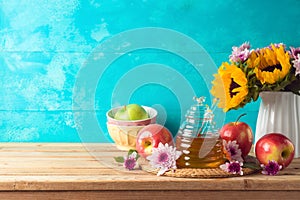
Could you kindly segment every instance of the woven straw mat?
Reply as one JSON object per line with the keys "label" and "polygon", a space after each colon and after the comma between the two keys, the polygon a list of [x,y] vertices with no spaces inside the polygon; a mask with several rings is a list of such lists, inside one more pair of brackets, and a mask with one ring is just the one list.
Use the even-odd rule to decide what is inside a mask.
{"label": "woven straw mat", "polygon": [[[226,172],[219,168],[208,168],[204,169],[196,168],[179,168],[181,169],[177,169],[174,171],[169,171],[165,173],[164,172],[164,176],[172,177],[185,178],[221,178],[234,177],[241,176],[238,174],[233,174]],[[139,158],[139,164],[144,171],[154,174],[157,174],[158,170],[151,167],[146,159],[142,158]],[[243,176],[253,174],[258,172],[260,170],[256,169],[248,168],[243,168]]]}

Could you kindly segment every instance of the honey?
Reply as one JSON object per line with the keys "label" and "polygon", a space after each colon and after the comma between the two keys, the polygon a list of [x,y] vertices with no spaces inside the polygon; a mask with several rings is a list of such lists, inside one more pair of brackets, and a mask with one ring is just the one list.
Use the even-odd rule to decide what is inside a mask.
{"label": "honey", "polygon": [[176,141],[176,149],[182,152],[181,156],[177,159],[176,164],[178,168],[216,168],[225,162],[224,156],[223,154],[222,143],[217,130],[215,127],[213,109],[214,111],[214,104],[211,109],[209,106],[204,104],[205,100],[205,97],[198,98],[194,98],[195,104],[190,107],[186,112],[185,119],[181,125],[177,134]]}
{"label": "honey", "polygon": [[221,139],[217,136],[209,136],[205,135],[207,136],[197,137],[197,138],[177,136],[176,141],[176,149],[182,152],[181,156],[177,159],[176,164],[178,168],[216,168],[225,162],[224,155],[223,155]]}

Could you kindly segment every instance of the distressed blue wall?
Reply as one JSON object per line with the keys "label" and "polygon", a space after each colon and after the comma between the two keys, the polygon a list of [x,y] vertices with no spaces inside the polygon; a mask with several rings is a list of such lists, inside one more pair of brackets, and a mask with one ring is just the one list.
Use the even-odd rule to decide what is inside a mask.
{"label": "distressed blue wall", "polygon": [[[245,0],[236,1],[232,0],[169,0],[165,1],[155,0],[67,0],[58,0],[54,1],[44,0],[0,0],[0,135],[0,141],[28,141],[41,142],[46,141],[73,142],[82,141],[76,130],[76,124],[73,119],[72,102],[73,89],[79,69],[83,66],[91,52],[104,41],[123,31],[137,28],[150,27],[161,27],[171,29],[183,33],[196,41],[205,48],[217,66],[228,59],[232,46],[240,44],[248,40],[254,48],[264,46],[270,43],[284,42],[288,45],[300,46],[300,27],[298,23],[300,16],[300,0],[251,1]],[[95,99],[95,105],[100,125],[105,131],[105,111],[113,104],[124,104],[130,102],[135,102],[146,105],[161,105],[167,116],[166,126],[175,134],[181,119],[178,111],[181,103],[168,87],[153,83],[142,85],[132,92],[129,99],[117,100],[118,94],[112,94],[118,80],[130,70],[138,66],[149,63],[158,63],[169,66],[185,76],[195,90],[197,95],[208,95],[208,90],[201,76],[184,60],[170,53],[157,50],[144,49],[123,56],[107,68],[99,84]],[[255,130],[256,119],[259,101],[248,105],[244,108],[237,111],[231,111],[227,113],[225,122],[232,121],[240,114],[245,112],[249,114],[243,118]],[[90,135],[88,141],[100,141],[97,137]],[[165,79],[172,79],[172,74],[168,74]],[[198,86],[204,90],[197,90]],[[83,109],[76,112],[85,112]]]}

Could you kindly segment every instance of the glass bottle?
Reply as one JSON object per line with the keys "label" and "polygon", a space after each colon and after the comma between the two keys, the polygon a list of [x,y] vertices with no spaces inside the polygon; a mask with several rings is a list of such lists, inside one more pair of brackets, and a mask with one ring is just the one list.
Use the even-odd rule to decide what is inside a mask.
{"label": "glass bottle", "polygon": [[212,109],[207,105],[204,104],[205,101],[205,97],[195,98],[194,96],[195,104],[190,107],[187,111],[185,116],[185,120],[180,127],[176,139],[176,149],[182,151],[181,156],[177,159],[176,163],[178,168],[216,168],[225,162],[225,161],[222,149],[222,141],[217,130],[215,128],[213,119],[214,117]]}

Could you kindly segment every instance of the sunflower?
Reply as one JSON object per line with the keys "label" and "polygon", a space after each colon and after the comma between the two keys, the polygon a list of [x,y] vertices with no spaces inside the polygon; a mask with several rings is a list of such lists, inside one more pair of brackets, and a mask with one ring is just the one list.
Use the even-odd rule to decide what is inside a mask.
{"label": "sunflower", "polygon": [[247,68],[255,68],[259,63],[258,64],[259,60],[258,58],[257,60],[258,55],[256,51],[251,51],[251,52],[248,59],[247,58],[246,64]]}
{"label": "sunflower", "polygon": [[289,72],[291,67],[290,60],[290,56],[288,52],[285,52],[283,44],[280,44],[276,46],[275,45],[271,45],[271,47],[267,47],[259,50],[258,54],[254,61],[252,62],[256,64],[254,71],[258,80],[263,84],[267,83],[268,84],[273,84],[283,79]]}
{"label": "sunflower", "polygon": [[248,89],[247,85],[248,81],[243,71],[234,64],[230,64],[226,62],[222,63],[222,64],[218,70],[218,74],[215,74],[215,80],[212,82],[213,86],[210,92],[214,96],[219,99],[219,104],[217,105],[221,108],[223,108],[224,112],[227,112],[228,110],[238,108],[242,103],[247,95],[248,93]]}

